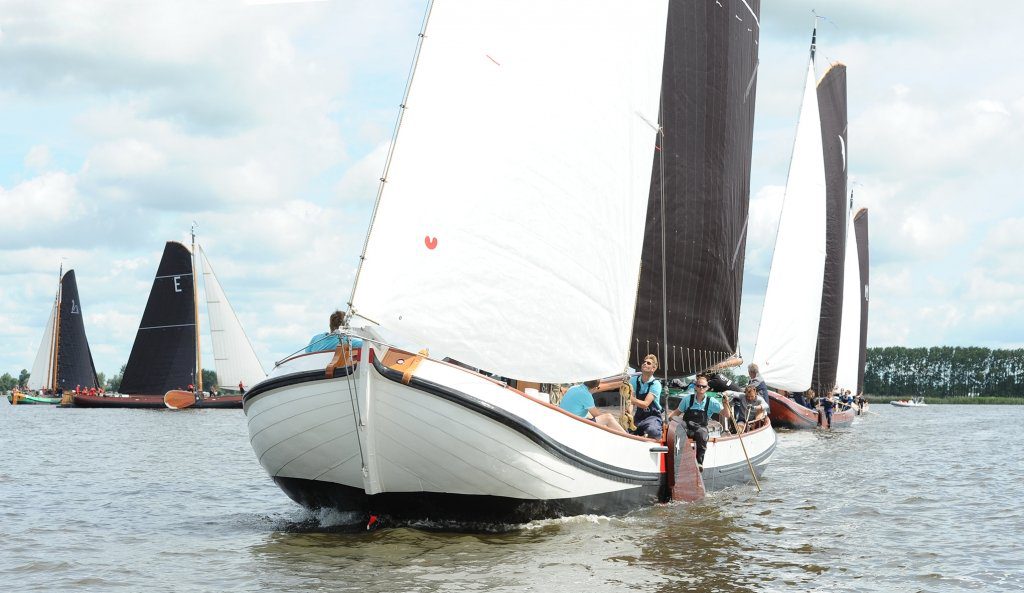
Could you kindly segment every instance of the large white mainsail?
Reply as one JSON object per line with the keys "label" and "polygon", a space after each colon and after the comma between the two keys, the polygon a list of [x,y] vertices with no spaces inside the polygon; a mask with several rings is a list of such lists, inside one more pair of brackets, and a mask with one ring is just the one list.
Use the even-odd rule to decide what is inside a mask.
{"label": "large white mainsail", "polygon": [[51,381],[53,373],[54,353],[54,333],[56,314],[59,300],[55,299],[54,304],[52,308],[45,327],[43,336],[32,367],[30,376],[27,382],[27,388],[31,390],[52,389]]}
{"label": "large white mainsail", "polygon": [[233,388],[241,382],[248,387],[264,379],[266,375],[241,325],[217,279],[203,249],[199,247],[202,264],[204,286],[208,311],[215,366],[218,382],[222,387]]}
{"label": "large white mainsail", "polygon": [[844,266],[844,280],[843,301],[836,382],[836,386],[844,390],[849,389],[853,394],[857,394],[859,360],[860,356],[860,332],[861,302],[859,296],[861,285],[859,259],[855,231],[853,223],[853,210],[849,212],[846,236],[846,248]]}
{"label": "large white mainsail", "polygon": [[386,180],[372,224],[351,304],[354,313],[445,356],[506,376],[545,382],[574,381],[609,375],[624,369],[631,332],[655,143],[668,2],[481,2],[452,0],[434,3]]}
{"label": "large white mainsail", "polygon": [[754,358],[766,382],[773,387],[793,392],[802,392],[810,387],[812,375],[820,310],[825,253],[826,190],[821,132],[812,53],[808,66],[802,103],[784,200],[754,354]]}

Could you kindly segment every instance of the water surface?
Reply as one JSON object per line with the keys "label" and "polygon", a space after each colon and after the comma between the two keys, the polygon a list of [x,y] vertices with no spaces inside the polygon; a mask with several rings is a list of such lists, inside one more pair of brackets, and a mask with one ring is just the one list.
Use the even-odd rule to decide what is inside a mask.
{"label": "water surface", "polygon": [[12,406],[0,403],[0,543],[0,591],[585,591],[589,593],[608,591],[1024,591],[1024,440],[1018,427],[1024,406],[935,406],[907,410],[879,404],[847,430],[780,433],[779,448],[762,482],[763,493],[743,486],[716,493],[699,503],[658,506],[615,518],[591,516],[541,522],[490,532],[432,524],[355,533],[341,526],[349,519],[330,512],[308,513],[293,503],[265,476],[250,448],[241,410],[178,411],[67,409],[45,406]]}

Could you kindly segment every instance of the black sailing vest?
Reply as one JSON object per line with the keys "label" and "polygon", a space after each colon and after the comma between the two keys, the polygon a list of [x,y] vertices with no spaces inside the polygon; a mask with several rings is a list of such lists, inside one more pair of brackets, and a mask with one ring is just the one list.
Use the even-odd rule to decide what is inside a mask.
{"label": "black sailing vest", "polygon": [[705,401],[703,409],[695,409],[691,407],[695,400],[695,395],[691,396],[687,396],[689,399],[688,406],[684,412],[683,418],[686,423],[693,422],[703,427],[707,427],[709,417],[708,412],[710,400],[710,396],[705,395]]}
{"label": "black sailing vest", "polygon": [[[660,418],[661,412],[659,403],[656,396],[652,401],[651,405],[646,409],[636,408],[634,412],[634,423],[639,423],[648,417],[655,416]],[[652,377],[651,381],[645,383],[641,381],[641,376],[636,376],[637,388],[634,397],[639,400],[643,400],[649,393],[653,382],[658,380]]]}

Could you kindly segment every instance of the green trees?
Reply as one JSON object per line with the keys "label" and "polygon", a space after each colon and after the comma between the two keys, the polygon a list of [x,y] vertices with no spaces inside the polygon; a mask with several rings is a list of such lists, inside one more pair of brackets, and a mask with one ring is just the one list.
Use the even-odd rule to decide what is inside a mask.
{"label": "green trees", "polygon": [[4,373],[0,378],[0,391],[4,391],[12,390],[17,384],[17,380],[9,373]]}
{"label": "green trees", "polygon": [[925,348],[885,347],[868,349],[864,383],[865,393],[876,395],[945,397],[960,396],[1024,396],[1024,349],[1006,350],[995,350],[979,347],[944,347]]}
{"label": "green trees", "polygon": [[202,381],[204,390],[208,391],[218,386],[217,380],[217,376],[215,371],[208,369],[202,369]]}

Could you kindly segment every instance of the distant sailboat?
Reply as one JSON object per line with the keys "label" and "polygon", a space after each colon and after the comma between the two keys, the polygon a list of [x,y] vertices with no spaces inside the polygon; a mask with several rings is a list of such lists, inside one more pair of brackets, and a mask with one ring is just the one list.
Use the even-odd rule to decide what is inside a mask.
{"label": "distant sailboat", "polygon": [[[241,407],[241,394],[212,395],[203,393],[196,293],[193,253],[183,244],[171,241],[166,244],[130,356],[122,377],[119,393],[102,396],[75,396],[75,405],[90,407],[182,408],[187,407]],[[233,388],[239,382],[253,384],[263,379],[265,374],[221,288],[205,255],[200,246],[198,253],[202,258],[216,369],[219,383]]]}
{"label": "distant sailboat", "polygon": [[825,255],[825,175],[820,120],[814,70],[816,29],[812,39],[802,102],[776,241],[753,358],[769,387],[790,392],[803,392],[811,387],[811,383],[820,309]]}
{"label": "distant sailboat", "polygon": [[[827,382],[826,391],[834,386],[838,345],[845,238],[844,227],[847,149],[846,69],[842,64],[833,65],[817,83],[814,71],[816,28],[813,32],[803,97],[786,190],[754,354],[761,375],[771,389],[801,394],[817,382]],[[774,391],[769,391],[771,423],[780,428],[815,428],[825,421],[822,414]],[[837,411],[832,418],[832,427],[852,423],[853,412]]]}
{"label": "distant sailboat", "polygon": [[61,274],[57,291],[38,351],[27,384],[28,389],[40,394],[19,394],[16,399],[13,394],[9,398],[12,403],[28,404],[32,403],[47,404],[61,403],[60,392],[69,393],[77,388],[86,389],[98,387],[97,377],[84,327],[84,319],[74,270]]}

